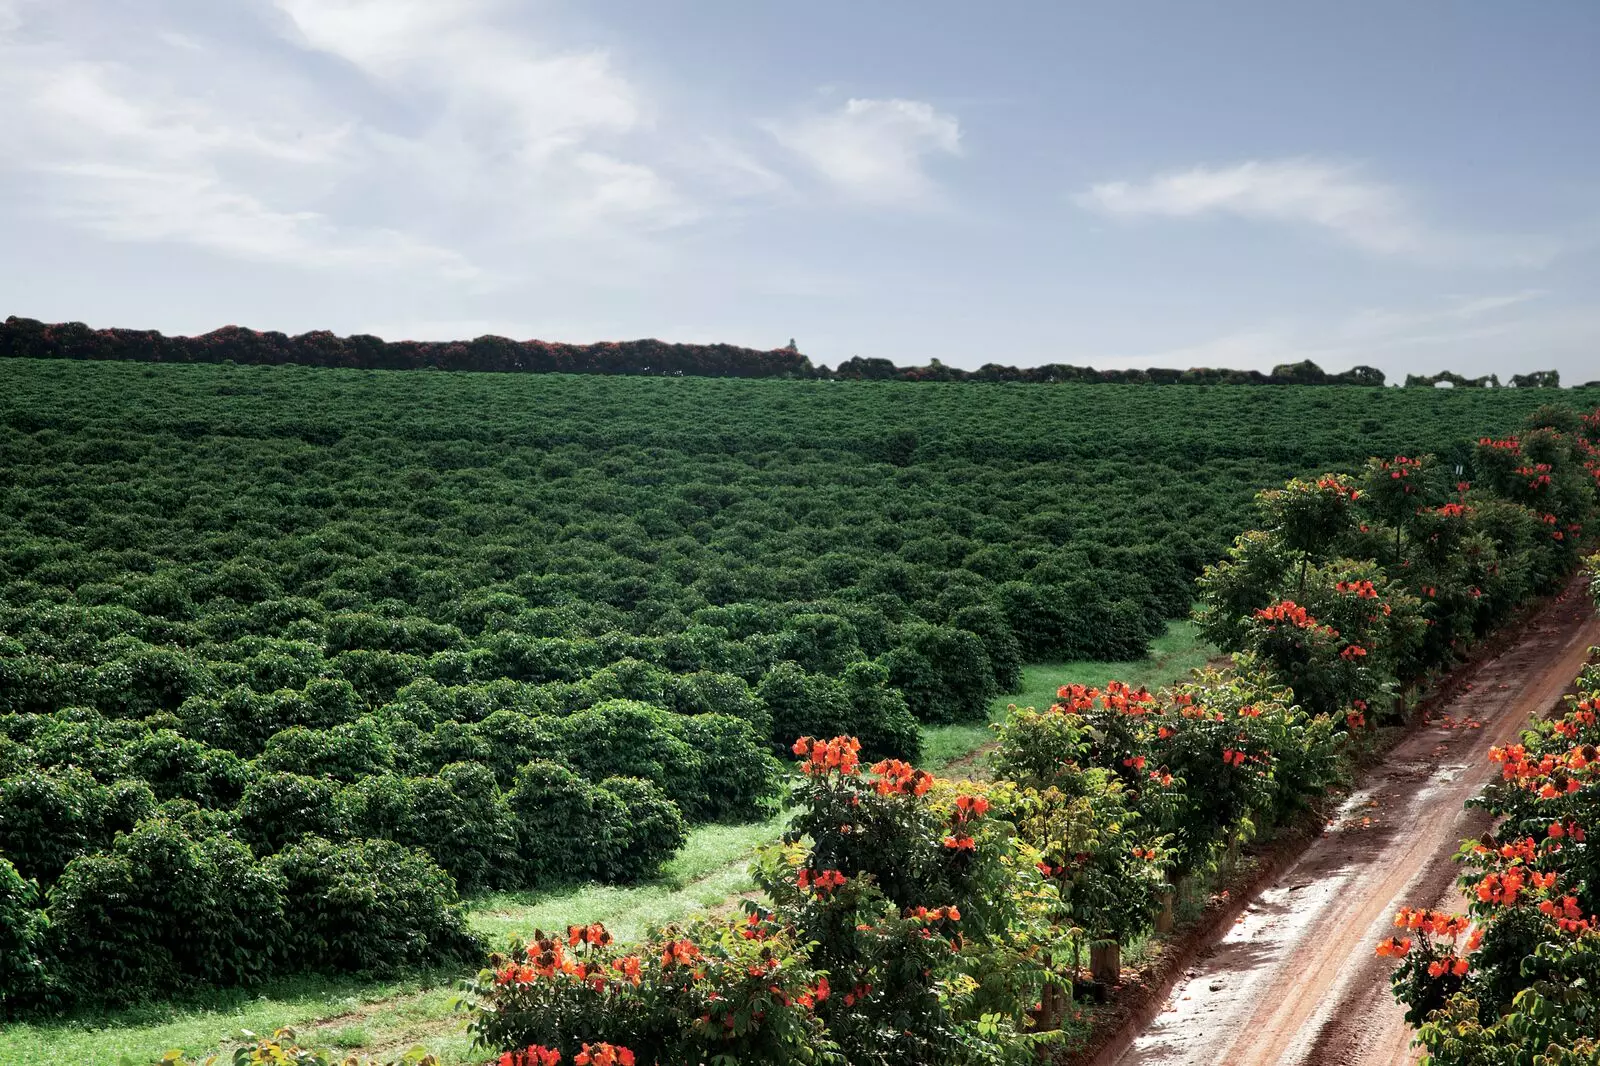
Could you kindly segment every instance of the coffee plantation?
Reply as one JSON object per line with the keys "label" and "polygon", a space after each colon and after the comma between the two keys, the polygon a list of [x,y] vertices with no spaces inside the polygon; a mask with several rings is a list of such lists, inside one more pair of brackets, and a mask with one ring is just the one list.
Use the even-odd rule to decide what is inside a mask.
{"label": "coffee plantation", "polygon": [[[297,973],[378,974],[430,962],[468,964],[486,950],[465,929],[458,894],[590,880],[648,879],[698,822],[754,820],[780,798],[780,755],[802,737],[855,736],[868,760],[915,760],[921,724],[980,719],[1030,661],[1136,658],[1168,619],[1187,615],[1200,569],[1226,552],[1259,486],[1318,471],[1357,473],[1370,455],[1436,454],[1438,472],[1483,461],[1470,441],[1512,430],[1549,392],[1202,386],[1036,385],[464,375],[255,366],[175,366],[8,359],[0,369],[0,963],[7,1012],[140,999]],[[1252,573],[1320,588],[1365,578],[1286,537]],[[1330,707],[1359,690],[1335,670]],[[1494,528],[1513,540],[1529,534],[1510,517]],[[1254,585],[1226,592],[1244,610]]]}

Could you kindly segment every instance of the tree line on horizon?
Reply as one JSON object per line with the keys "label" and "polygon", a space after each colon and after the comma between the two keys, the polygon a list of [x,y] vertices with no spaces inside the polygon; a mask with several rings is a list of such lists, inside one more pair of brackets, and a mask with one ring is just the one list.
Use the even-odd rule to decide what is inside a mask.
{"label": "tree line on horizon", "polygon": [[[367,333],[341,337],[323,329],[295,335],[229,325],[198,336],[168,336],[154,330],[94,329],[81,322],[53,323],[9,315],[0,326],[0,357],[183,363],[292,364],[337,368],[760,378],[960,382],[1257,385],[1343,385],[1382,387],[1387,379],[1380,369],[1362,365],[1334,374],[1307,360],[1275,366],[1270,373],[1222,368],[1099,369],[1054,363],[1025,368],[989,363],[970,371],[931,359],[926,366],[901,366],[888,359],[853,356],[832,369],[814,363],[793,344],[770,351],[725,344],[672,343],[653,339],[575,344],[484,335],[469,341],[387,341]],[[1447,370],[1434,376],[1407,375],[1405,386],[1502,387],[1497,374],[1471,378]],[[1559,372],[1551,370],[1511,376],[1510,387],[1560,387]]]}

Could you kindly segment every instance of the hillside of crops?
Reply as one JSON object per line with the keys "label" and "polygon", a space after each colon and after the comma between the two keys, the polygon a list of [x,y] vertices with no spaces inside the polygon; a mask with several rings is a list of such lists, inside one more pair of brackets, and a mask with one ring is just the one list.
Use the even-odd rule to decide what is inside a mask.
{"label": "hillside of crops", "polygon": [[765,817],[779,796],[780,753],[804,737],[856,736],[863,759],[915,759],[922,724],[978,720],[1031,661],[1136,658],[1168,620],[1189,613],[1196,577],[1251,521],[1256,490],[1308,471],[1360,471],[1370,455],[1438,454],[1440,471],[1475,463],[1474,441],[1507,432],[1551,395],[1548,390],[1406,390],[1196,386],[1020,385],[436,374],[262,366],[184,366],[8,359],[0,368],[0,912],[51,960],[51,973],[13,982],[36,1007],[253,983],[267,973],[380,973],[424,961],[481,957],[455,905],[459,893],[587,880],[628,882],[651,876],[696,823]]}

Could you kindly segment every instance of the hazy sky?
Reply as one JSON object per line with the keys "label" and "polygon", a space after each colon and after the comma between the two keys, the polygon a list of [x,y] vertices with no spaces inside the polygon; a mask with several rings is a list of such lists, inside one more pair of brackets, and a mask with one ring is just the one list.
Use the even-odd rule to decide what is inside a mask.
{"label": "hazy sky", "polygon": [[228,323],[295,332],[319,328],[425,340],[498,334],[575,341],[645,337],[799,348],[829,365],[854,354],[923,362],[1264,367],[1309,356],[1332,370],[1366,362],[1390,371],[1515,372],[1556,366],[1568,382],[1600,377],[1600,9],[1596,0],[1194,3],[919,0],[0,0],[0,314],[197,333]]}

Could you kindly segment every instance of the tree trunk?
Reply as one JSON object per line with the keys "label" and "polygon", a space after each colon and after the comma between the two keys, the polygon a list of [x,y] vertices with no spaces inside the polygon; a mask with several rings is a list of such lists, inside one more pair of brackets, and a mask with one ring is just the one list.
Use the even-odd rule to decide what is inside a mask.
{"label": "tree trunk", "polygon": [[1092,978],[1107,986],[1114,986],[1120,982],[1120,945],[1115,942],[1100,942],[1092,945],[1090,953],[1090,970]]}
{"label": "tree trunk", "polygon": [[1163,890],[1160,896],[1161,908],[1155,917],[1154,928],[1157,933],[1170,933],[1175,925],[1175,914],[1174,910],[1175,890],[1170,887]]}

